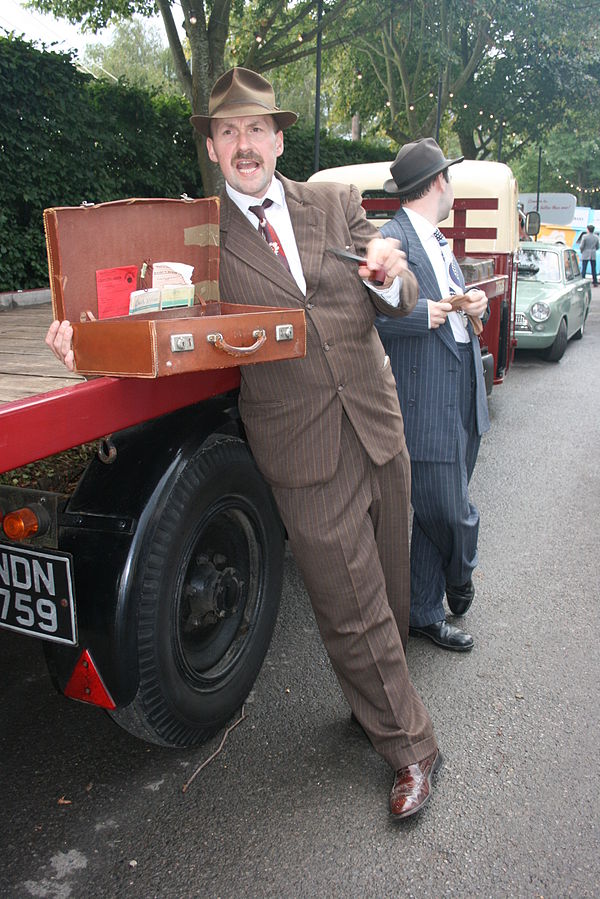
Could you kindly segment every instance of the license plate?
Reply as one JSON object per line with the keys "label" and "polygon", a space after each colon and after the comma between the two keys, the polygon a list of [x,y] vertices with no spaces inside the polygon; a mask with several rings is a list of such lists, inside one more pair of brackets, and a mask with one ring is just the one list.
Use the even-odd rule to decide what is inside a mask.
{"label": "license plate", "polygon": [[33,550],[27,547],[0,545],[0,627],[59,643],[73,645],[77,643],[77,633],[71,555],[54,551]]}

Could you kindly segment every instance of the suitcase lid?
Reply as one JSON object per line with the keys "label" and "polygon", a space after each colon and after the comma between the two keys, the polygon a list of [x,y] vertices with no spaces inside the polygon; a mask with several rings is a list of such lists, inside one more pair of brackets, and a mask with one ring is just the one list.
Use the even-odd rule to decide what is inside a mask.
{"label": "suitcase lid", "polygon": [[96,271],[134,265],[138,272],[138,284],[133,287],[150,286],[139,282],[140,274],[155,262],[181,262],[194,267],[192,282],[197,286],[198,302],[219,301],[219,197],[199,199],[127,199],[98,204],[75,207],[56,207],[43,210],[54,318],[76,322],[88,318],[87,312],[98,318]]}

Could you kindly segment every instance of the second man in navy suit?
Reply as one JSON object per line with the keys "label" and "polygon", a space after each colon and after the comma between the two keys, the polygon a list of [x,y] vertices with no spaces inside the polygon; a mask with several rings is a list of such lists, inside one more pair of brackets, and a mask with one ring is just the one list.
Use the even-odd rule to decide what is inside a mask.
{"label": "second man in navy suit", "polygon": [[[466,614],[475,593],[471,575],[477,563],[479,513],[469,498],[468,485],[476,461],[481,435],[489,429],[487,402],[479,342],[468,317],[481,318],[487,307],[487,297],[482,290],[471,290],[464,294],[464,279],[444,236],[437,227],[448,215],[455,201],[448,169],[463,159],[446,159],[438,144],[430,137],[403,145],[390,169],[393,177],[384,186],[386,191],[399,194],[402,206],[393,219],[381,229],[383,236],[399,239],[419,286],[419,298],[415,310],[401,320],[378,316],[377,326],[395,375],[412,468],[412,502],[414,513],[411,546],[411,633],[426,637],[445,649],[468,652],[473,646],[473,637],[446,620],[443,602],[445,594],[450,610],[456,617]],[[456,295],[456,311],[447,298]]]}

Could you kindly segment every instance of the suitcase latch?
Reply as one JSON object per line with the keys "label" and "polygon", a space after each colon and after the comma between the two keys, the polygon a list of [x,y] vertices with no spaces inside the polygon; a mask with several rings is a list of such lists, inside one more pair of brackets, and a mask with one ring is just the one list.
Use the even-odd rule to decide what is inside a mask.
{"label": "suitcase latch", "polygon": [[171,352],[182,352],[194,350],[194,339],[192,334],[176,334],[170,336]]}
{"label": "suitcase latch", "polygon": [[286,341],[293,340],[294,334],[294,328],[292,324],[283,324],[276,326],[276,341]]}

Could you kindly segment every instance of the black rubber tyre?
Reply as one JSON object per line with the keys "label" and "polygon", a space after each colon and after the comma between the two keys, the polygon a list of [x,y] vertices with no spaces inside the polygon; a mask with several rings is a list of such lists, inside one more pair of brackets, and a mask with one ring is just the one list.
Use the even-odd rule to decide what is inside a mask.
{"label": "black rubber tyre", "polygon": [[223,437],[198,451],[182,472],[165,501],[156,524],[148,534],[147,549],[137,580],[138,628],[139,689],[131,705],[110,713],[116,722],[136,736],[158,744],[175,747],[196,746],[221,729],[243,704],[261,667],[275,624],[281,592],[285,535],[269,487],[262,478],[246,445],[236,438]]}
{"label": "black rubber tyre", "polygon": [[545,360],[553,362],[557,362],[561,359],[565,352],[568,340],[567,333],[567,327],[566,320],[562,319],[554,341],[551,346],[542,351],[542,355]]}

